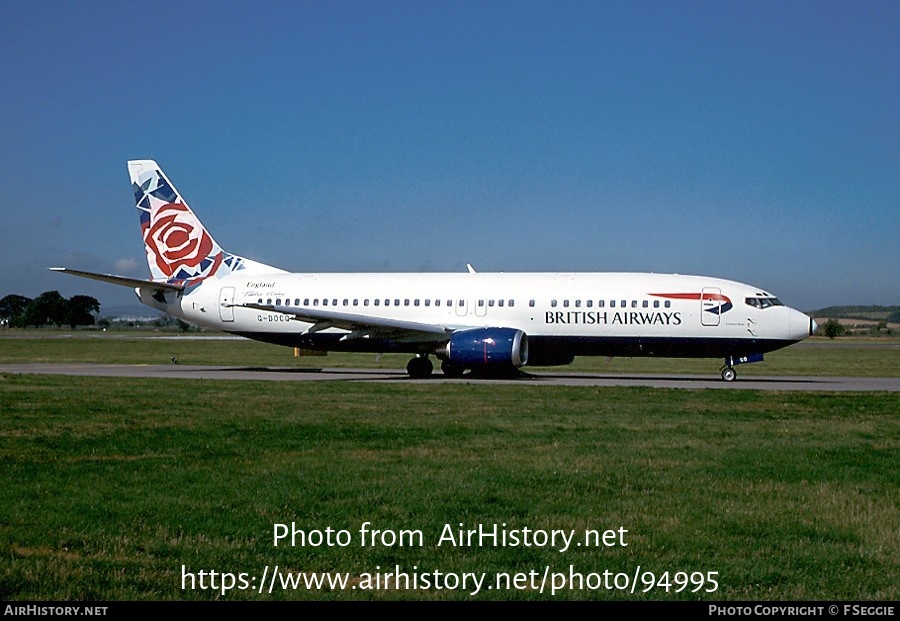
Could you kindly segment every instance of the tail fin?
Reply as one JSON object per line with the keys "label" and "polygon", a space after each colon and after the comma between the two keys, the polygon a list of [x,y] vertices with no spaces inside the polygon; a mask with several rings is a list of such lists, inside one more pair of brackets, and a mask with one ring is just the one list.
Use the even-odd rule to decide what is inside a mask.
{"label": "tail fin", "polygon": [[275,272],[282,271],[225,252],[215,241],[155,162],[151,160],[135,160],[127,162],[137,207],[139,211],[142,235],[152,278],[157,281],[192,284],[211,277],[219,278],[235,271],[246,270],[250,273]]}

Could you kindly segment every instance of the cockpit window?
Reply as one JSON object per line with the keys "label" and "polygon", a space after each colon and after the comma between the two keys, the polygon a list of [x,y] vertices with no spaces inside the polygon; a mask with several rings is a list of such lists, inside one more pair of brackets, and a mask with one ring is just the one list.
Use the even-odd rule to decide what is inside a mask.
{"label": "cockpit window", "polygon": [[757,296],[755,297],[749,297],[744,300],[746,304],[753,307],[763,309],[774,306],[783,306],[782,302],[775,297],[765,296]]}

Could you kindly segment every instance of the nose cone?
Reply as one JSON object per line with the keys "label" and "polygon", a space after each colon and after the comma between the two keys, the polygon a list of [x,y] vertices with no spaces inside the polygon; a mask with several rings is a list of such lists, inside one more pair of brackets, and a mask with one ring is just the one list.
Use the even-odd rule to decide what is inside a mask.
{"label": "nose cone", "polygon": [[799,341],[813,335],[817,327],[816,323],[812,318],[801,312],[794,309],[790,309],[790,315],[789,322],[791,339]]}

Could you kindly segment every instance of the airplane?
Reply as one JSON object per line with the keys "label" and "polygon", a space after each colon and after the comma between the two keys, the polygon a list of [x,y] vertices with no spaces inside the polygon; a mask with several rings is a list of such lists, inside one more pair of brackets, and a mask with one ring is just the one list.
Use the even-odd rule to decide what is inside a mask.
{"label": "airplane", "polygon": [[535,273],[480,272],[468,265],[466,273],[293,273],[229,253],[216,242],[154,160],[132,160],[128,166],[151,278],[146,280],[58,267],[51,270],[133,288],[142,303],[196,325],[261,341],[307,350],[413,354],[405,370],[412,379],[431,377],[435,356],[445,377],[508,371],[524,367],[568,365],[577,356],[703,358],[724,358],[720,377],[733,382],[738,364],[762,362],[764,354],[794,344],[814,334],[816,322],[759,287],[714,277],[672,274],[559,272]]}

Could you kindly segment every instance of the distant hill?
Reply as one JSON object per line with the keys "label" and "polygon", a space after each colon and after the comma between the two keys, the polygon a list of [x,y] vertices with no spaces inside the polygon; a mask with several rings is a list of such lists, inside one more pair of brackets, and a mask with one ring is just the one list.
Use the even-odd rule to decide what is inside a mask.
{"label": "distant hill", "polygon": [[812,317],[844,319],[856,319],[868,321],[881,321],[893,323],[900,322],[900,306],[885,306],[873,305],[859,306],[848,305],[844,306],[833,306],[807,312]]}

